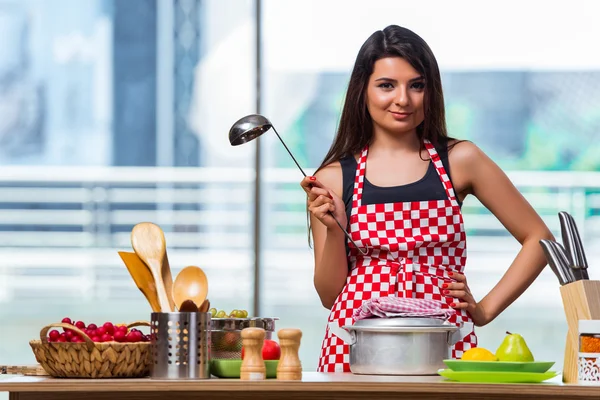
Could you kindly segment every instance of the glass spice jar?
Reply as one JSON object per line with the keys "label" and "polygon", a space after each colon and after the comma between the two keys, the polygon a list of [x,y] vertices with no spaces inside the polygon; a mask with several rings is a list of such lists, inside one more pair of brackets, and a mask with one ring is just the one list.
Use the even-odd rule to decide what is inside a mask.
{"label": "glass spice jar", "polygon": [[596,384],[600,385],[600,320],[579,320],[579,338],[578,361],[578,381],[582,384]]}

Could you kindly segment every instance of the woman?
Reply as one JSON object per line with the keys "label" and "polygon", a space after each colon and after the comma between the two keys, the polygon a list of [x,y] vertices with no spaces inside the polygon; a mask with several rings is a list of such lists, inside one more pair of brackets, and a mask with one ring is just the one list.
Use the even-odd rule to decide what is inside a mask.
{"label": "woman", "polygon": [[[314,247],[315,266],[314,283],[323,305],[331,311],[329,320],[342,326],[354,323],[352,314],[365,300],[382,296],[392,296],[434,299],[457,311],[450,321],[458,325],[469,323],[475,326],[484,326],[494,319],[524,292],[547,264],[538,240],[552,237],[548,228],[496,164],[471,142],[454,140],[447,136],[440,74],[435,57],[424,40],[407,28],[389,26],[370,36],[360,49],[351,76],[337,135],[322,164],[314,175],[305,178],[300,184],[307,193]],[[466,257],[466,240],[460,206],[468,194],[476,196],[522,245],[522,249],[497,285],[478,303],[471,294],[464,272]],[[322,372],[349,371],[348,346],[327,329],[317,370]],[[463,352],[478,345],[474,330],[452,346],[452,357],[460,358]],[[366,254],[362,254],[345,236],[329,212],[333,214]]]}

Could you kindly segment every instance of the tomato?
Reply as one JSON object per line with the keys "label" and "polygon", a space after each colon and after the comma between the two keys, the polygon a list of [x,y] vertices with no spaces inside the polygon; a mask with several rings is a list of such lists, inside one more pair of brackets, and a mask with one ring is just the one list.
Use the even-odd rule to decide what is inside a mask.
{"label": "tomato", "polygon": [[[279,345],[276,341],[267,339],[263,342],[262,355],[263,360],[279,360],[281,355],[281,350]],[[244,347],[242,347],[241,353],[241,357],[243,360],[245,354]]]}
{"label": "tomato", "polygon": [[279,344],[275,341],[266,339],[268,340],[265,340],[263,345],[262,354],[264,360],[279,360],[280,356],[281,356],[281,352]]}

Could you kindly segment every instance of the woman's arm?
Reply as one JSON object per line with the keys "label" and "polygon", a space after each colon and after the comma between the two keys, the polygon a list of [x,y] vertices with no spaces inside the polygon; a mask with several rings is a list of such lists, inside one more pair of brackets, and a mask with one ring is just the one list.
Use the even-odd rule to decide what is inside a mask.
{"label": "woman's arm", "polygon": [[[326,225],[311,212],[310,217],[313,242],[315,267],[314,272],[314,285],[324,307],[330,309],[344,286],[348,275],[348,267],[345,244],[345,235],[335,222]],[[332,195],[333,199],[334,214],[342,226],[346,226],[347,218],[343,200],[341,200],[343,180],[340,162],[336,162],[325,167],[315,174],[316,180],[310,182],[313,186],[312,191],[319,193],[324,190]]]}
{"label": "woman's arm", "polygon": [[449,153],[449,160],[452,164],[453,178],[456,185],[463,188],[462,192],[474,195],[489,210],[493,213],[504,226],[522,246],[516,257],[501,279],[495,286],[478,304],[476,315],[472,315],[476,325],[484,325],[492,321],[527,289],[546,266],[547,261],[539,244],[540,239],[554,239],[550,231],[541,218],[515,187],[502,170],[474,144],[470,142],[462,142],[455,145]]}

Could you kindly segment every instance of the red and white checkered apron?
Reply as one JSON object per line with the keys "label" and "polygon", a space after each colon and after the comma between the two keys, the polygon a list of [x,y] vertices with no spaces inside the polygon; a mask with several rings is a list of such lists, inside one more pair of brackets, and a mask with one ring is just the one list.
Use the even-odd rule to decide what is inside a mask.
{"label": "red and white checkered apron", "polygon": [[[368,146],[362,151],[356,171],[349,233],[358,246],[368,249],[364,256],[348,240],[351,269],[345,286],[333,305],[328,322],[336,322],[341,326],[354,324],[353,313],[365,301],[375,297],[392,296],[438,300],[447,308],[457,299],[442,295],[442,284],[452,282],[448,272],[463,272],[466,261],[466,238],[461,211],[448,175],[435,148],[428,140],[424,142],[446,191],[448,199],[438,200],[362,205],[361,200],[367,160]],[[349,346],[327,329],[323,342],[317,370],[321,372],[349,372]],[[452,346],[452,358],[460,358],[463,352],[477,345],[477,337],[473,331]],[[460,327],[463,322],[472,322],[470,315],[465,310],[459,310],[447,320]]]}

